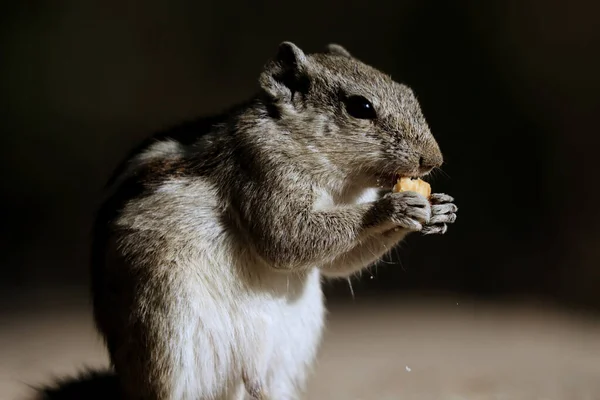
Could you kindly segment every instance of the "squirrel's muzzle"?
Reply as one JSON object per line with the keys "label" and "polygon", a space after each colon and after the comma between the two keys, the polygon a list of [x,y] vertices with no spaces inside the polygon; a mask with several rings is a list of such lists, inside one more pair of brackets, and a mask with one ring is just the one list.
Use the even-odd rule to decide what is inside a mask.
{"label": "squirrel's muzzle", "polygon": [[440,149],[437,143],[433,142],[434,143],[429,143],[429,145],[421,151],[419,159],[419,171],[421,174],[425,174],[436,168],[440,167],[443,163],[443,157]]}

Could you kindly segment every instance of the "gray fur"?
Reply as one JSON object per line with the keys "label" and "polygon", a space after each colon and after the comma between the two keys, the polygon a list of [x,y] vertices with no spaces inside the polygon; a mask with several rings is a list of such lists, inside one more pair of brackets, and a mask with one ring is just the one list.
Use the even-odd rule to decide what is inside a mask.
{"label": "gray fur", "polygon": [[[357,60],[339,45],[330,45],[324,53],[306,54],[293,43],[284,42],[259,77],[260,90],[256,97],[206,124],[188,126],[199,134],[196,140],[177,141],[177,134],[162,136],[130,159],[98,217],[94,253],[93,279],[95,320],[104,337],[124,390],[131,398],[168,399],[184,384],[178,381],[178,351],[187,356],[174,339],[188,337],[177,333],[198,316],[192,306],[204,300],[197,295],[206,291],[227,295],[227,301],[243,301],[256,292],[267,298],[286,298],[290,305],[308,293],[320,304],[320,289],[310,294],[311,275],[317,268],[325,276],[347,276],[377,261],[410,232],[444,233],[457,216],[451,197],[434,193],[431,203],[416,193],[398,193],[372,198],[364,197],[370,189],[390,190],[397,176],[422,176],[442,164],[443,158],[412,91],[381,72]],[[242,365],[244,380],[255,398],[283,398],[295,398],[290,385],[269,385],[265,376],[270,361],[266,360]],[[342,100],[349,95],[361,95],[372,101],[378,117],[374,120],[359,120],[347,114]],[[204,398],[225,398],[223,393],[237,393],[237,377],[224,370],[225,381]],[[190,287],[190,282],[202,273],[208,287]],[[321,320],[316,320],[313,332],[305,335],[318,343]],[[294,387],[302,385],[304,377],[292,377]],[[219,338],[211,337],[211,346],[220,346]],[[308,353],[306,363],[313,362]]]}

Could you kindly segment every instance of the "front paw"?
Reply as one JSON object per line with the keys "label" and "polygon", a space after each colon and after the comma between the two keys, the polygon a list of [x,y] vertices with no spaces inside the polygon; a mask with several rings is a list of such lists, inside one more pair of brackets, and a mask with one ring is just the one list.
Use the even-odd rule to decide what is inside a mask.
{"label": "front paw", "polygon": [[457,206],[453,203],[454,199],[450,195],[436,193],[430,196],[431,210],[431,217],[428,223],[424,225],[421,231],[424,234],[444,234],[447,230],[447,225],[455,222],[457,216],[456,214],[458,210]]}
{"label": "front paw", "polygon": [[398,193],[388,193],[380,200],[383,204],[386,213],[390,221],[394,226],[404,228],[413,231],[419,231],[423,229],[423,226],[429,223],[431,216],[431,205],[424,196],[414,192],[400,192]]}

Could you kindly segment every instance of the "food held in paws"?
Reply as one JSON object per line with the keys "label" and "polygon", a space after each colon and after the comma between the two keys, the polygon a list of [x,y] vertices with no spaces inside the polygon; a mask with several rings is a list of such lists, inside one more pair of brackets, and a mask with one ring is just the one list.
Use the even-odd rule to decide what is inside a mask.
{"label": "food held in paws", "polygon": [[397,192],[410,191],[416,192],[422,195],[428,199],[431,194],[431,189],[430,185],[426,182],[420,179],[413,179],[404,177],[406,178],[400,178],[394,186],[393,188],[393,192]]}

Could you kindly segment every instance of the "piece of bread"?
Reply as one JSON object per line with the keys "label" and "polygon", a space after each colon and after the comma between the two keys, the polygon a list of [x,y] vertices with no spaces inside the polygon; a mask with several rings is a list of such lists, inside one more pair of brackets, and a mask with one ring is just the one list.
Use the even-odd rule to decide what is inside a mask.
{"label": "piece of bread", "polygon": [[431,189],[430,185],[426,182],[420,179],[400,178],[394,186],[393,188],[393,192],[397,192],[410,191],[416,192],[422,195],[428,199],[431,194]]}

